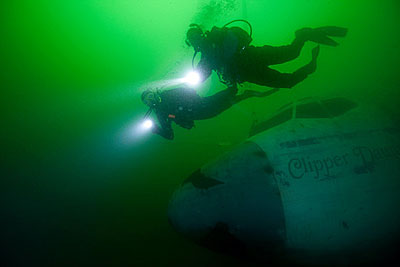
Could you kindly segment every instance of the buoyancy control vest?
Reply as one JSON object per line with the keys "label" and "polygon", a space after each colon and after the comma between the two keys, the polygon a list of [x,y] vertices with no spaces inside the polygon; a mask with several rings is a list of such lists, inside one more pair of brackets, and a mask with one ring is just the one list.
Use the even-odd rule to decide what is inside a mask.
{"label": "buoyancy control vest", "polygon": [[214,57],[209,59],[213,61],[216,70],[222,82],[228,83],[237,82],[237,78],[236,76],[238,67],[237,62],[238,58],[246,47],[248,47],[253,38],[249,35],[246,31],[239,27],[224,27],[220,28],[214,26],[211,31],[206,32],[206,37],[210,44],[213,50],[212,56]]}

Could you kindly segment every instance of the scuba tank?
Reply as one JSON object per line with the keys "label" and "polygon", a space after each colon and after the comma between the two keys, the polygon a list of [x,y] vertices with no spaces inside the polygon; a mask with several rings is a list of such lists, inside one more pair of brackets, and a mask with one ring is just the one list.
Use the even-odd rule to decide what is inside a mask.
{"label": "scuba tank", "polygon": [[[238,46],[244,48],[249,45],[252,40],[252,25],[246,20],[240,19],[236,19],[224,24],[222,28],[214,27],[210,32],[208,31],[204,34],[211,38],[216,43],[221,43],[225,40],[222,38],[228,34],[234,34],[239,41]],[[249,27],[249,33],[239,27],[233,27],[229,28],[226,26],[236,22],[242,22],[246,23]],[[200,25],[192,23],[189,27],[192,29],[199,29],[199,31],[202,31]],[[195,52],[192,59],[192,67],[194,70],[194,62],[199,50],[195,48]],[[190,44],[186,39],[186,44],[190,46]]]}

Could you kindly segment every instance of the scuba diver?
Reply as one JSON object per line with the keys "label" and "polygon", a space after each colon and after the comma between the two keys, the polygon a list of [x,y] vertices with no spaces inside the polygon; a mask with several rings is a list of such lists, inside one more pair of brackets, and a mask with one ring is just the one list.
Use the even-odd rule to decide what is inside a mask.
{"label": "scuba diver", "polygon": [[[221,28],[214,26],[211,31],[203,32],[199,25],[195,24],[191,24],[187,34],[186,43],[194,48],[195,52],[192,62],[192,66],[197,53],[201,52],[201,58],[196,68],[201,75],[203,81],[207,79],[211,74],[212,70],[216,71],[220,79],[220,81],[228,85],[235,85],[238,83],[249,82],[254,84],[276,88],[291,88],[302,81],[316,70],[316,62],[319,52],[319,45],[312,50],[312,58],[310,62],[292,73],[282,73],[276,70],[270,68],[267,66],[279,64],[293,60],[298,57],[306,41],[312,41],[316,43],[332,46],[336,46],[339,44],[328,36],[343,37],[347,35],[347,29],[342,27],[330,26],[315,28],[303,28],[295,32],[295,38],[291,44],[277,47],[266,45],[259,47],[254,46],[250,44],[252,40],[252,29],[250,23],[245,20],[235,20],[226,24]],[[247,23],[250,28],[250,34],[239,27],[227,27],[230,23],[241,21]]]}
{"label": "scuba diver", "polygon": [[260,92],[249,90],[245,90],[242,94],[237,95],[238,89],[234,85],[213,95],[206,97],[199,96],[195,90],[191,88],[181,87],[165,91],[161,91],[148,89],[143,92],[141,98],[144,104],[150,107],[145,117],[149,116],[152,110],[155,112],[160,125],[154,124],[152,132],[170,140],[174,139],[174,133],[170,123],[174,122],[183,128],[190,129],[194,127],[194,120],[202,120],[211,118],[216,116],[229,108],[233,105],[250,97],[264,97],[278,91],[277,88],[264,92]]}

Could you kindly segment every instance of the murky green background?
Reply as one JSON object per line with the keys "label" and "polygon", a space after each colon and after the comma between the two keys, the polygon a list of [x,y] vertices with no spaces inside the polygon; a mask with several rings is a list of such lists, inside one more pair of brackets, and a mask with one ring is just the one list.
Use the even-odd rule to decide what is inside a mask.
{"label": "murky green background", "polygon": [[[395,0],[376,1],[368,0],[276,0],[168,1],[164,0],[128,1],[119,0],[53,1],[4,1],[0,3],[1,121],[1,180],[0,189],[1,233],[1,259],[28,266],[33,263],[64,266],[97,264],[120,265],[176,265],[195,266],[233,264],[235,260],[211,252],[195,245],[176,234],[168,224],[166,210],[171,193],[196,168],[246,139],[252,120],[265,118],[288,101],[308,96],[345,96],[369,105],[376,106],[394,118],[399,116],[399,79],[400,41],[399,28],[400,4]],[[298,28],[331,25],[349,27],[349,33],[338,48],[322,47],[317,72],[292,90],[285,89],[269,98],[248,100],[213,119],[198,122],[196,128],[190,131],[175,127],[175,140],[171,142],[152,135],[135,136],[133,129],[134,124],[147,110],[140,100],[140,90],[155,81],[161,82],[183,76],[190,66],[192,51],[184,42],[186,29],[190,23],[199,23],[209,29],[214,25],[220,26],[235,18],[246,18],[253,24],[253,45],[282,45],[290,42]],[[309,60],[313,44],[309,42],[298,60],[276,67],[283,71],[292,71]],[[202,95],[212,94],[223,88],[215,77],[198,91]],[[266,89],[244,84],[243,88]]]}

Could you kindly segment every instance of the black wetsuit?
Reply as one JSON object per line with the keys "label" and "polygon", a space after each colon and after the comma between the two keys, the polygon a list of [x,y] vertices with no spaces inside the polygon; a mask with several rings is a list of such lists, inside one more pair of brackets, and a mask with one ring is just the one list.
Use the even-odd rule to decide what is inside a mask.
{"label": "black wetsuit", "polygon": [[250,45],[251,39],[245,31],[237,27],[227,28],[223,28],[213,27],[212,30],[205,33],[206,42],[204,46],[201,50],[201,59],[196,68],[202,73],[203,80],[207,79],[211,74],[212,70],[216,71],[223,82],[232,85],[239,83],[248,82],[275,88],[290,88],[303,80],[310,74],[314,72],[316,67],[315,62],[311,62],[292,73],[281,73],[268,67],[270,65],[280,64],[297,58],[307,39],[297,37],[290,45],[275,47],[267,45],[259,47]]}
{"label": "black wetsuit", "polygon": [[235,102],[235,97],[237,92],[237,88],[230,87],[211,96],[205,97],[200,97],[194,89],[186,88],[180,88],[164,91],[160,93],[161,102],[154,107],[160,126],[156,125],[153,129],[154,133],[158,134],[167,139],[174,139],[174,134],[171,125],[172,121],[184,128],[191,129],[194,125],[194,120],[202,120],[211,118],[219,114],[232,106]]}

